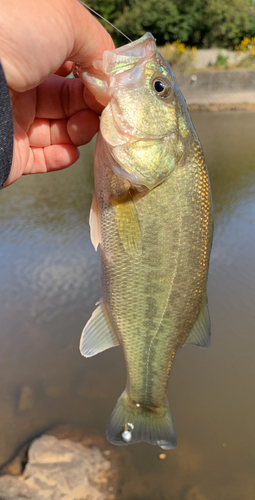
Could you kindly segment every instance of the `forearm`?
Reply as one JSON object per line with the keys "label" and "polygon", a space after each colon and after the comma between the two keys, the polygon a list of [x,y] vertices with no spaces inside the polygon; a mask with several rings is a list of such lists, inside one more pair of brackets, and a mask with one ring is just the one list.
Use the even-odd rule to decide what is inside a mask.
{"label": "forearm", "polygon": [[12,162],[13,148],[13,129],[12,112],[8,88],[5,78],[5,76],[0,62],[0,190],[9,175]]}

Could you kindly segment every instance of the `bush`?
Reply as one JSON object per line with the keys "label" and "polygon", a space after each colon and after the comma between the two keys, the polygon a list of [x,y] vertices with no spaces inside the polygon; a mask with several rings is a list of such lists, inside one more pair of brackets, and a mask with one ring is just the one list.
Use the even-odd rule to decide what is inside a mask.
{"label": "bush", "polygon": [[246,55],[238,64],[239,67],[250,68],[255,66],[255,37],[244,37],[240,44],[235,47],[236,50],[240,53],[246,53]]}
{"label": "bush", "polygon": [[215,64],[216,68],[225,68],[227,67],[228,57],[229,56],[224,55],[224,53],[220,51],[219,53],[218,51],[217,59]]}
{"label": "bush", "polygon": [[163,57],[170,63],[174,70],[179,71],[185,71],[191,68],[193,62],[196,58],[196,53],[197,47],[191,47],[187,46],[179,40],[177,40],[171,44],[167,42],[163,47],[159,47],[159,50]]}

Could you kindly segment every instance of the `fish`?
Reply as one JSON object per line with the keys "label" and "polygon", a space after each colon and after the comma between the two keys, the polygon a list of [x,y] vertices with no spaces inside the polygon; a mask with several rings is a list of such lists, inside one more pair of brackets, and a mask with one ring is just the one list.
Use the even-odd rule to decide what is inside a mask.
{"label": "fish", "polygon": [[137,40],[111,51],[105,51],[100,59],[93,61],[91,68],[77,68],[77,73],[90,91],[105,108],[102,113],[95,151],[94,171],[95,175],[95,189],[90,214],[91,240],[96,250],[100,243],[101,253],[101,272],[103,296],[83,330],[80,343],[80,353],[87,358],[112,347],[122,345],[127,371],[127,384],[112,413],[106,436],[109,442],[118,445],[134,444],[143,441],[169,450],[177,445],[175,426],[167,397],[167,386],[176,352],[186,344],[194,344],[204,348],[209,347],[211,331],[206,290],[212,237],[212,206],[210,184],[203,151],[172,69],[159,52],[153,34],[147,33]]}

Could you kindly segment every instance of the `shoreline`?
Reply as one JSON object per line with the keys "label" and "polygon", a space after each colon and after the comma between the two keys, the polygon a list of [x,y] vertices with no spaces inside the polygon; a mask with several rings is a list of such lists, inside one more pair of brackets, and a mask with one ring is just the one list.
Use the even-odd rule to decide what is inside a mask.
{"label": "shoreline", "polygon": [[247,102],[239,103],[224,103],[226,104],[214,102],[206,104],[199,103],[197,104],[189,104],[185,98],[189,111],[193,112],[196,111],[214,111],[218,112],[223,111],[251,111],[251,112],[255,111],[255,103],[245,103]]}

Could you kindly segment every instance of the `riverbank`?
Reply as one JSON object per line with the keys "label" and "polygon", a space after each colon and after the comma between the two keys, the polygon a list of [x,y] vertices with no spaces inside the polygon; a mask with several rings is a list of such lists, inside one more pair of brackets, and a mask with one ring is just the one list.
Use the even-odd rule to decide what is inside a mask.
{"label": "riverbank", "polygon": [[227,110],[255,110],[255,70],[229,70],[195,71],[193,72],[175,73],[179,86],[190,110],[210,110],[214,111]]}

